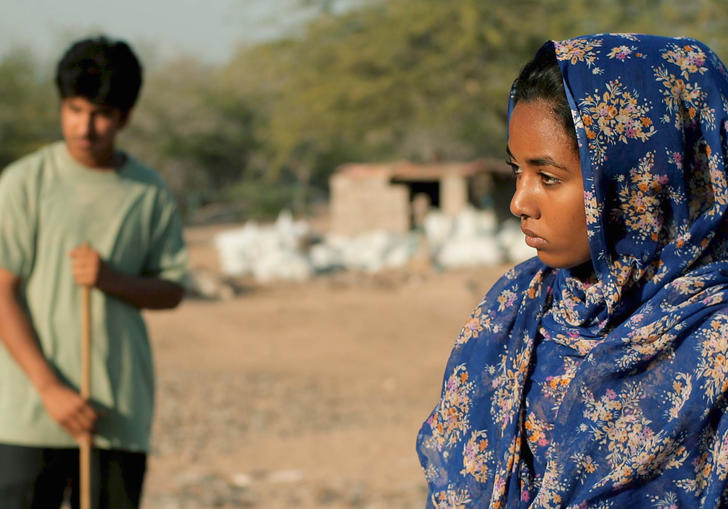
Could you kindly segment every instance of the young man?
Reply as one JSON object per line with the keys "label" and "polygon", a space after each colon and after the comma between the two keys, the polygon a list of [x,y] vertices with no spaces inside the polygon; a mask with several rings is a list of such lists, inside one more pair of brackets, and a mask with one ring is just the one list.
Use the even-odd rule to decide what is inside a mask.
{"label": "young man", "polygon": [[[127,44],[100,38],[82,40],[72,45],[58,64],[56,80],[61,99],[60,119],[64,141],[47,146],[12,164],[0,174],[0,508],[59,508],[69,483],[77,502],[78,442],[91,439],[97,449],[93,458],[96,508],[138,508],[145,469],[153,409],[154,383],[150,347],[140,309],[175,308],[183,297],[186,260],[181,224],[172,196],[157,174],[115,147],[116,136],[127,124],[142,82],[141,66]],[[80,287],[91,286],[92,341],[90,402],[79,396],[81,365]]]}

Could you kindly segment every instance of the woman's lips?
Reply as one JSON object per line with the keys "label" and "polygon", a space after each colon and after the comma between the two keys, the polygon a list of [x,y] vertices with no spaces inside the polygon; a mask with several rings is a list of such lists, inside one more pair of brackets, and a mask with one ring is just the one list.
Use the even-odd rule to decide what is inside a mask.
{"label": "woman's lips", "polygon": [[547,244],[546,240],[540,237],[533,232],[527,229],[522,228],[522,231],[525,235],[525,243],[530,247],[537,249],[544,249]]}

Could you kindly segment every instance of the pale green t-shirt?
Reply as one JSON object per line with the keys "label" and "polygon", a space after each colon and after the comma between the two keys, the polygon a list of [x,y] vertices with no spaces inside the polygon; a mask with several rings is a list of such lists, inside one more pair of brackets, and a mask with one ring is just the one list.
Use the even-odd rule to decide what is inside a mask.
{"label": "pale green t-shirt", "polygon": [[[23,282],[22,295],[43,353],[57,373],[72,387],[79,389],[81,366],[80,288],[73,281],[69,251],[87,241],[112,268],[128,274],[155,277],[184,284],[187,258],[180,221],[172,195],[157,174],[131,158],[116,172],[94,171],[74,161],[62,141],[41,149],[9,166],[0,176],[0,266],[19,276]],[[107,414],[97,422],[96,447],[134,451],[148,451],[154,400],[154,382],[152,356],[146,329],[140,310],[94,288],[91,293],[92,341],[91,366],[91,400]],[[0,343],[0,443],[47,447],[73,447],[77,444],[45,411],[38,393],[5,348]]]}

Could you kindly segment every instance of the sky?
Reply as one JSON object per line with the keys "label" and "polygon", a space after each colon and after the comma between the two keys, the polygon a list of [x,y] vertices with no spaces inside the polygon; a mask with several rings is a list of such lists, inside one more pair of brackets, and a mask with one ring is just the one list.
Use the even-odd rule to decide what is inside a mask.
{"label": "sky", "polygon": [[142,54],[162,59],[183,55],[190,55],[210,63],[223,63],[231,57],[239,43],[254,42],[278,36],[296,28],[306,16],[299,0],[39,0],[0,0],[0,55],[18,47],[30,48],[41,60],[56,60],[71,41],[84,36],[103,32],[114,38],[124,39]]}

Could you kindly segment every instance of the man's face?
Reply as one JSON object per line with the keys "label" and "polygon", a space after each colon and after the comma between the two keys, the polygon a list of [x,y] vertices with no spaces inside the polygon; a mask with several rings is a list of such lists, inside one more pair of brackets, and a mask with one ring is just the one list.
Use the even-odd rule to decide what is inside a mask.
{"label": "man's face", "polygon": [[128,112],[123,112],[118,108],[105,105],[94,104],[83,97],[72,97],[61,100],[61,128],[69,152],[74,159],[85,166],[99,168],[112,166],[115,139],[117,134],[126,124],[128,117]]}

